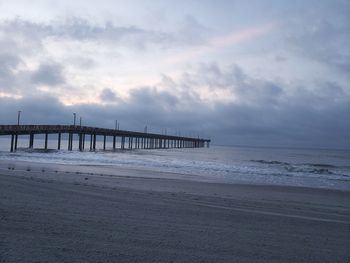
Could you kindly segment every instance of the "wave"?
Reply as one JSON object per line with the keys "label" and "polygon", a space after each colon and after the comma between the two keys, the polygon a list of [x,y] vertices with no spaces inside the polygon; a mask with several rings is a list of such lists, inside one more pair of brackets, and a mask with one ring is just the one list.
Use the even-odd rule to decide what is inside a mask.
{"label": "wave", "polygon": [[311,163],[306,163],[302,165],[314,166],[313,167],[329,168],[337,168],[338,166],[327,164]]}
{"label": "wave", "polygon": [[287,166],[296,166],[311,167],[315,168],[315,171],[319,170],[321,172],[325,170],[342,168],[343,169],[350,169],[350,166],[346,166],[342,165],[340,166],[328,164],[316,163],[306,163],[294,164],[286,162],[273,160],[250,160],[250,162],[260,163],[261,164]]}
{"label": "wave", "polygon": [[290,165],[289,163],[285,162],[277,161],[261,160],[250,160],[251,162],[255,162],[265,164],[270,164],[274,165],[272,164],[281,165]]}
{"label": "wave", "polygon": [[286,166],[285,169],[289,172],[307,173],[318,174],[325,174],[330,175],[335,173],[326,168],[318,168],[294,166],[295,165],[289,165],[291,166]]}
{"label": "wave", "polygon": [[28,153],[52,153],[59,152],[59,150],[53,149],[41,149],[37,148],[33,149],[23,148],[18,148],[17,151],[22,151]]}
{"label": "wave", "polygon": [[[334,177],[334,176],[339,177],[343,177],[350,178],[350,166],[340,166],[328,164],[316,163],[309,163],[293,164],[286,162],[279,161],[273,160],[249,160],[252,162],[258,163],[266,165],[266,168],[275,169],[280,172],[281,175],[291,176],[295,175],[315,175],[326,176],[328,175]],[[282,173],[283,170],[288,173]]]}

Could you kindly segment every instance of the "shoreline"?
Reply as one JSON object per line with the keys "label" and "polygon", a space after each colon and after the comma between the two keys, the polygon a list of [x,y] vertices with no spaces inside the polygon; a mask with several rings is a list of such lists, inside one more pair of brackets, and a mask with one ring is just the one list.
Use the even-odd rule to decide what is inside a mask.
{"label": "shoreline", "polygon": [[189,181],[190,182],[217,184],[224,185],[233,185],[265,187],[273,187],[307,189],[337,191],[348,193],[350,193],[350,189],[346,187],[342,188],[333,188],[326,186],[321,187],[319,186],[305,186],[288,184],[268,183],[241,180],[237,179],[230,181],[222,180],[213,177],[200,175],[179,173],[174,172],[154,170],[149,168],[143,169],[139,167],[122,167],[104,164],[103,165],[89,164],[67,164],[35,162],[16,160],[0,160],[0,172],[8,170],[16,167],[16,170],[19,170],[29,172],[39,172],[44,170],[47,172],[63,174],[69,174],[93,176],[101,176],[121,178],[132,178],[165,179]]}

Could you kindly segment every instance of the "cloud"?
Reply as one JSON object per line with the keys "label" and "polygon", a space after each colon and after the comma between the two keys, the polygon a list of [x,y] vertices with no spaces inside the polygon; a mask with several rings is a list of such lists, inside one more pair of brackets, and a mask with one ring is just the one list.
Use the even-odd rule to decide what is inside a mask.
{"label": "cloud", "polygon": [[0,92],[12,91],[14,89],[13,88],[15,81],[16,83],[14,70],[16,69],[20,62],[20,58],[17,56],[10,54],[0,53]]}
{"label": "cloud", "polygon": [[104,103],[115,102],[119,100],[119,99],[114,91],[109,88],[106,88],[102,90],[99,96],[101,101]]}
{"label": "cloud", "polygon": [[285,41],[287,47],[297,54],[329,66],[334,69],[343,71],[345,73],[350,73],[350,47],[348,44],[350,40],[350,18],[349,20],[350,4],[346,1],[335,1],[336,3],[329,5],[326,0],[315,10],[307,12],[304,12],[290,20],[289,19],[285,26],[290,28]]}
{"label": "cloud", "polygon": [[63,67],[59,63],[49,62],[50,63],[45,63],[40,65],[37,70],[35,70],[32,74],[32,82],[35,84],[40,84],[52,86],[60,85],[65,83],[65,78],[63,72]]}
{"label": "cloud", "polygon": [[[85,125],[107,127],[114,127],[115,120],[119,121],[122,129],[141,130],[147,124],[151,132],[159,132],[166,127],[169,134],[181,131],[185,135],[193,135],[210,136],[216,144],[256,145],[269,146],[329,147],[350,148],[350,142],[348,135],[350,131],[350,124],[347,120],[350,113],[350,96],[348,91],[337,83],[328,82],[316,83],[314,87],[297,86],[291,91],[287,84],[260,79],[251,76],[244,71],[237,64],[224,68],[211,64],[199,66],[196,72],[188,72],[185,78],[178,80],[166,77],[157,85],[152,87],[146,86],[133,89],[127,98],[114,103],[102,104],[82,104],[66,106],[61,103],[55,98],[44,94],[33,96],[28,95],[21,99],[0,98],[1,123],[13,123],[15,119],[15,113],[19,109],[23,110],[23,121],[27,122],[52,124],[59,123],[63,124],[70,123],[72,112],[76,112],[83,117]],[[210,107],[206,101],[198,97],[189,95],[195,90],[201,89],[205,81],[214,90],[227,90],[235,94],[240,99],[234,101],[224,102],[219,99],[213,101]],[[105,89],[102,93],[110,98],[114,93],[109,89]],[[171,85],[173,92],[169,91],[164,85]],[[201,79],[203,73],[207,72],[205,80]]]}
{"label": "cloud", "polygon": [[[135,26],[119,26],[109,21],[102,24],[93,23],[85,19],[78,17],[71,17],[63,21],[52,21],[49,23],[37,23],[25,20],[18,19],[13,19],[4,21],[0,21],[0,29],[8,38],[21,39],[26,40],[26,45],[29,46],[37,47],[42,45],[43,40],[50,38],[58,40],[84,41],[101,42],[108,44],[139,48],[144,49],[150,44],[163,48],[184,45],[198,44],[201,40],[203,32],[203,27],[193,17],[187,17],[185,26],[177,32],[165,32],[154,30],[150,30]],[[192,37],[185,37],[185,35],[190,36]]]}
{"label": "cloud", "polygon": [[258,25],[229,33],[227,34],[211,38],[205,41],[199,46],[197,46],[167,59],[168,63],[177,63],[192,60],[201,56],[203,56],[211,52],[230,47],[239,44],[250,41],[257,38],[265,35],[271,32],[277,25],[273,23],[267,23],[262,25]]}

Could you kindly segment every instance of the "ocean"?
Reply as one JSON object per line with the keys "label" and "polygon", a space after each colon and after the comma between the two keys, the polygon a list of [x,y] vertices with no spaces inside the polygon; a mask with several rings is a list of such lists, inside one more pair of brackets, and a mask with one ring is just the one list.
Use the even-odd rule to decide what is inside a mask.
{"label": "ocean", "polygon": [[[76,149],[72,151],[67,151],[67,141],[62,142],[62,150],[56,151],[57,140],[49,139],[49,151],[42,151],[44,143],[42,139],[35,139],[34,150],[28,150],[28,138],[22,137],[19,142],[19,150],[14,153],[9,153],[9,138],[0,138],[0,160],[12,160],[59,164],[88,165],[143,169],[180,174],[191,175],[194,180],[223,183],[236,183],[282,185],[346,190],[350,191],[350,150],[285,148],[213,146],[209,148],[202,148],[135,150],[113,151],[111,142],[107,141],[108,147],[106,151],[98,150],[94,152],[89,152],[88,143],[85,152],[80,152]],[[97,142],[97,148],[102,149],[102,141]]]}

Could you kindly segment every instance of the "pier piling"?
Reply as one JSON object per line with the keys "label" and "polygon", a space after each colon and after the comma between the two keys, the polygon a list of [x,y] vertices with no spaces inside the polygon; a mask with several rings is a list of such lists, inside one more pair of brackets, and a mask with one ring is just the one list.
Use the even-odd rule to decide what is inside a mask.
{"label": "pier piling", "polygon": [[34,141],[34,134],[32,133],[30,133],[29,144],[29,148],[32,149],[33,149]]}
{"label": "pier piling", "polygon": [[61,133],[58,133],[58,142],[57,149],[60,150],[61,146]]}
{"label": "pier piling", "polygon": [[49,149],[48,148],[48,133],[45,133],[45,150]]}

